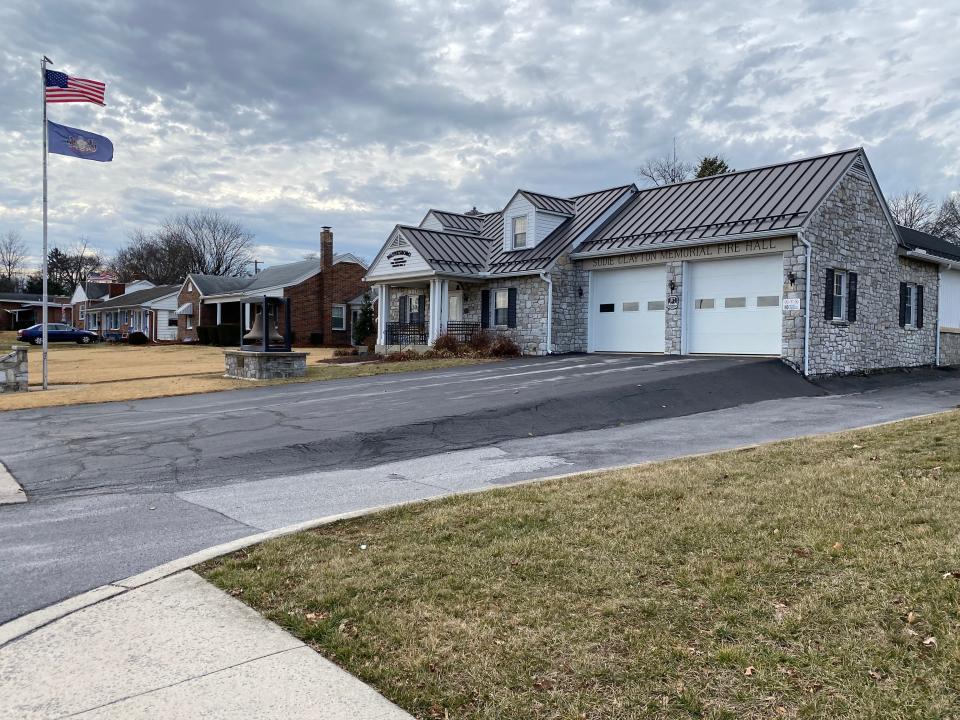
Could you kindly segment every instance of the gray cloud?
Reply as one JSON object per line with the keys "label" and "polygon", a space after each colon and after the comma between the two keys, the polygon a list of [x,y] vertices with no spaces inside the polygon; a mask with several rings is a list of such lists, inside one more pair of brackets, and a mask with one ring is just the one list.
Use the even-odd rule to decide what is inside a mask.
{"label": "gray cloud", "polygon": [[46,5],[16,0],[0,8],[4,132],[0,139],[6,181],[0,189],[0,231],[16,227],[35,245],[39,240],[39,151],[37,62],[44,51],[70,72],[107,81],[109,106],[51,105],[52,119],[107,134],[116,142],[116,162],[105,166],[51,157],[51,240],[67,244],[82,233],[108,253],[132,230],[189,208],[213,207],[238,217],[254,231],[268,263],[293,259],[316,247],[320,224],[334,225],[339,248],[371,257],[395,222],[417,222],[428,207],[495,209],[519,186],[566,195],[631,181],[642,159],[668,151],[674,138],[686,158],[721,152],[739,168],[865,143],[885,190],[921,187],[935,197],[960,187],[960,83],[943,69],[960,65],[954,37],[960,29],[960,13],[940,2],[908,7],[890,0],[702,3],[659,0],[447,2],[233,1],[54,0]]}

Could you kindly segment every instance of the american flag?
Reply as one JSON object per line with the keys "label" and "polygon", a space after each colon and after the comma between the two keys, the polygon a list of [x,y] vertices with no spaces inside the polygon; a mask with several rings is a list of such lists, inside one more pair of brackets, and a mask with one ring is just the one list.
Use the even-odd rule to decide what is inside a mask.
{"label": "american flag", "polygon": [[65,73],[46,69],[46,103],[89,102],[105,106],[104,100],[105,84],[102,82],[69,76]]}

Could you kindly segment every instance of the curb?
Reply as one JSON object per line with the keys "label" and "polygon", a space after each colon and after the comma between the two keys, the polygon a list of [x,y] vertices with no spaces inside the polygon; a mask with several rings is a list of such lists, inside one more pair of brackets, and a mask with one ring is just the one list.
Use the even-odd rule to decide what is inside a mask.
{"label": "curb", "polygon": [[0,626],[0,649],[12,642],[70,614],[190,568],[197,564],[273,539],[346,520],[354,519],[379,512],[431,502],[441,499],[466,496],[502,489],[569,479],[575,477],[587,477],[603,473],[638,468],[669,461],[706,457],[757,448],[777,443],[860,431],[907,421],[924,419],[957,411],[950,409],[894,420],[890,420],[822,434],[806,435],[668,458],[578,471],[476,488],[454,493],[440,493],[419,499],[376,506],[322,517],[251,535],[201,550],[109,584],[98,587],[10,621]]}
{"label": "curb", "polygon": [[10,504],[25,503],[28,499],[24,490],[7,469],[3,462],[0,462],[0,505]]}

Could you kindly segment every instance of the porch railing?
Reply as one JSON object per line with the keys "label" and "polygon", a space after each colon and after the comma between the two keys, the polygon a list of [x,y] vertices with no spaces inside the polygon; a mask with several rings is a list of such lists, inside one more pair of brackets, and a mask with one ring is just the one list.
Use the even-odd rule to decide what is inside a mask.
{"label": "porch railing", "polygon": [[482,331],[481,322],[455,321],[448,321],[446,327],[446,332],[451,335],[460,342],[467,342]]}
{"label": "porch railing", "polygon": [[425,323],[414,323],[388,322],[386,329],[386,340],[388,345],[426,345],[428,340],[428,325]]}

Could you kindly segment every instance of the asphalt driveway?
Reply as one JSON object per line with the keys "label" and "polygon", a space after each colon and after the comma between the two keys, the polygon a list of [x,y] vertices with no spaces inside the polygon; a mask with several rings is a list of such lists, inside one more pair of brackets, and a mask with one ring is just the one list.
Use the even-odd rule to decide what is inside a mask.
{"label": "asphalt driveway", "polygon": [[867,424],[955,406],[960,398],[960,382],[950,374],[927,373],[877,381],[874,389],[857,381],[827,389],[807,382],[776,361],[744,358],[683,358],[583,355],[519,360],[445,370],[122,403],[0,413],[0,458],[26,489],[30,503],[0,507],[0,621],[218,543],[314,517],[560,473],[668,457]]}

